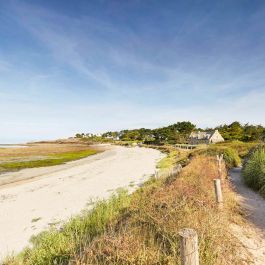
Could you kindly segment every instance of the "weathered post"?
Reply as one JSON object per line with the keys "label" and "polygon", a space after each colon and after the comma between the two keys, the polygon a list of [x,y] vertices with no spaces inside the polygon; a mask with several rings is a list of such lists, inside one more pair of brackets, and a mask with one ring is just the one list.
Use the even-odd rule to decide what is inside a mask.
{"label": "weathered post", "polygon": [[218,171],[219,178],[222,179],[222,169],[223,157],[223,153],[222,155],[218,156],[220,155],[217,155],[217,159]]}
{"label": "weathered post", "polygon": [[219,206],[222,206],[223,202],[223,199],[221,185],[221,180],[219,179],[214,179],[214,185],[216,198],[216,202],[217,202]]}
{"label": "weathered post", "polygon": [[182,168],[181,164],[178,164],[177,169],[177,170],[179,174],[182,170]]}
{"label": "weathered post", "polygon": [[183,228],[179,233],[180,239],[180,247],[181,261],[181,265],[199,265],[199,260],[198,241],[198,236],[195,230],[187,228]]}

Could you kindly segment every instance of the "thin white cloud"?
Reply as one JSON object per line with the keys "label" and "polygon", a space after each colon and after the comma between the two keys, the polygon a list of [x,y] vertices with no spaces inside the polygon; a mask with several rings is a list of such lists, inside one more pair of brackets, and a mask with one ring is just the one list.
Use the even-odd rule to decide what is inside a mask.
{"label": "thin white cloud", "polygon": [[[116,28],[110,23],[88,17],[71,18],[40,7],[36,4],[27,4],[22,1],[13,1],[12,10],[14,17],[19,25],[24,27],[44,48],[55,69],[46,71],[45,67],[35,70],[34,60],[30,61],[32,69],[13,69],[14,77],[0,78],[0,118],[4,131],[0,132],[0,136],[9,135],[14,138],[26,134],[29,139],[58,137],[72,134],[79,131],[88,132],[143,127],[156,127],[183,120],[190,120],[200,126],[213,126],[235,120],[246,122],[265,124],[264,102],[265,96],[264,55],[259,59],[259,53],[251,57],[231,56],[231,51],[215,55],[231,42],[236,48],[243,44],[230,36],[222,43],[215,45],[212,52],[201,54],[196,51],[196,46],[192,47],[188,55],[184,41],[174,46],[181,38],[184,28],[180,31],[171,44],[163,43],[162,48],[141,35],[136,33],[128,27]],[[92,93],[85,97],[80,88],[68,83],[68,69],[64,72],[67,67],[72,68],[69,74],[78,82],[80,76],[85,76],[88,82],[92,80],[95,84],[94,90],[105,88],[102,97],[108,95],[108,99],[94,102]],[[188,33],[197,32],[202,25],[207,24],[207,18],[202,18]],[[0,73],[10,70],[11,64],[0,60]],[[65,90],[70,90],[79,100],[74,100]],[[40,54],[40,58],[46,58],[46,54]],[[191,22],[187,19],[185,27]],[[83,86],[90,87],[84,81]],[[155,52],[149,53],[149,48]]]}
{"label": "thin white cloud", "polygon": [[[169,57],[180,59],[178,65],[169,65],[157,63],[143,56],[139,50],[148,50],[147,45],[153,45],[147,42],[128,28],[118,30],[111,24],[90,17],[70,18],[39,7],[16,1],[15,9],[18,15],[19,22],[23,25],[46,46],[50,49],[54,57],[60,63],[69,65],[87,77],[96,81],[106,89],[120,92],[125,94],[129,91],[152,91],[171,90],[177,94],[183,90],[189,90],[193,93],[206,93],[212,97],[223,93],[236,91],[252,82],[252,86],[247,89],[255,89],[265,84],[265,79],[262,73],[265,68],[263,61],[256,58],[252,63],[249,58],[240,63],[237,59],[234,63],[230,55],[217,57],[210,54],[206,58],[204,55],[194,56],[193,62],[173,53],[179,49],[167,49],[167,46],[160,50],[154,55],[158,58]],[[124,73],[131,74],[133,81],[128,83],[128,79],[122,81],[110,71],[113,66],[121,70],[121,77]],[[209,18],[202,18],[199,24],[191,26],[188,18],[186,24],[190,25],[190,34],[198,29],[198,25],[205,25]],[[147,82],[138,82],[144,79],[144,72],[147,78],[151,74],[157,78],[149,78]],[[239,41],[230,39],[226,42],[235,43]],[[223,45],[216,43],[219,48]],[[134,73],[137,69],[139,73]]]}

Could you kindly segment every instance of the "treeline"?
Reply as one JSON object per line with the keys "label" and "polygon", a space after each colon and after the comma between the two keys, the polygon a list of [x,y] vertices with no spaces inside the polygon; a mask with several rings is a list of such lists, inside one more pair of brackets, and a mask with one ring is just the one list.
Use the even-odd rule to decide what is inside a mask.
{"label": "treeline", "polygon": [[188,137],[192,131],[196,129],[196,125],[192,124],[193,123],[186,121],[182,121],[184,122],[180,122],[168,126],[155,129],[148,129],[144,128],[129,130],[123,130],[119,132],[108,132],[101,135],[104,137],[108,137],[113,136],[111,137],[118,138],[124,141],[142,141],[145,143],[152,143],[156,144],[161,143],[167,143],[172,144],[177,143],[182,143],[186,142]]}
{"label": "treeline", "polygon": [[[258,125],[242,124],[236,121],[228,125],[226,124],[211,128],[202,129],[197,127],[196,125],[188,121],[182,121],[171,125],[159,128],[153,129],[148,129],[144,128],[128,130],[117,131],[111,132],[107,132],[98,137],[107,138],[116,140],[129,141],[141,141],[145,143],[161,144],[166,143],[172,144],[179,143],[186,143],[192,131],[212,131],[218,129],[221,134],[225,140],[238,140],[247,142],[265,140],[265,129],[262,125]],[[77,134],[76,137],[88,137],[92,134]]]}
{"label": "treeline", "polygon": [[229,125],[222,125],[218,127],[216,127],[222,135],[225,140],[237,140],[249,142],[249,141],[253,141],[264,140],[265,138],[265,128],[261,125],[251,125],[248,123],[243,125],[239,122],[235,121]]}

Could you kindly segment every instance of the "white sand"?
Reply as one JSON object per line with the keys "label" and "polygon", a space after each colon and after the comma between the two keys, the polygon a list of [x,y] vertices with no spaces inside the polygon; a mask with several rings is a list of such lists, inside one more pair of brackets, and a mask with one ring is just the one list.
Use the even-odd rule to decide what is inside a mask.
{"label": "white sand", "polygon": [[[30,237],[48,228],[49,224],[67,220],[72,216],[79,213],[87,206],[91,199],[106,198],[119,187],[128,187],[133,182],[137,185],[145,180],[152,174],[154,174],[156,162],[164,156],[158,151],[153,149],[114,147],[104,152],[81,160],[71,162],[64,165],[43,168],[27,169],[12,173],[7,173],[0,176],[1,179],[19,178],[17,179],[32,178],[31,181],[25,181],[19,182],[10,186],[4,186],[0,187],[0,257],[3,257],[13,252],[16,253],[29,244]],[[34,222],[33,219],[40,219]]]}

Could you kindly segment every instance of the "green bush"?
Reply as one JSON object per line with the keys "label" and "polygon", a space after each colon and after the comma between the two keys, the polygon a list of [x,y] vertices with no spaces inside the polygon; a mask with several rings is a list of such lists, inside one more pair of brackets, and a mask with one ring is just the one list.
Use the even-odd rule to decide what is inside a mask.
{"label": "green bush", "polygon": [[211,146],[206,149],[198,150],[195,154],[197,153],[205,155],[214,156],[223,154],[224,156],[224,158],[227,168],[231,168],[240,166],[241,162],[241,160],[239,156],[237,151],[231,148],[223,146],[219,146],[215,145],[217,146]]}
{"label": "green bush", "polygon": [[228,141],[224,142],[216,144],[216,146],[228,147],[233,149],[237,151],[239,156],[242,158],[245,158],[246,156],[252,148],[258,145],[258,142],[250,142],[232,141]]}
{"label": "green bush", "polygon": [[228,168],[237,167],[241,165],[241,160],[236,150],[235,150],[231,148],[226,148],[223,153],[224,155],[224,159]]}
{"label": "green bush", "polygon": [[255,148],[251,150],[243,166],[242,174],[247,185],[255,190],[259,191],[264,197],[265,195],[265,148],[264,146],[260,146]]}
{"label": "green bush", "polygon": [[250,148],[250,149],[246,156],[245,157],[243,164],[243,168],[244,166],[249,160],[256,151],[265,150],[265,144],[260,144],[258,145],[253,146],[255,147]]}

